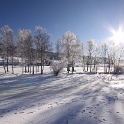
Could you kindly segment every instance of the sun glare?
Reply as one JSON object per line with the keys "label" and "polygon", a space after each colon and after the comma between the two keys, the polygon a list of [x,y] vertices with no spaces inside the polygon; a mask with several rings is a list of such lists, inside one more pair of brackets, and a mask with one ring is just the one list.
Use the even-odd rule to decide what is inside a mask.
{"label": "sun glare", "polygon": [[115,35],[111,38],[116,42],[124,42],[124,32],[120,31],[116,32],[115,31],[113,35]]}
{"label": "sun glare", "polygon": [[108,29],[107,27],[108,31],[109,31],[113,34],[111,35],[113,36],[106,38],[106,41],[110,41],[115,43],[117,45],[121,44],[119,43],[124,43],[124,25],[123,24],[119,24],[119,26],[118,31],[114,30],[115,29],[111,26],[110,25]]}

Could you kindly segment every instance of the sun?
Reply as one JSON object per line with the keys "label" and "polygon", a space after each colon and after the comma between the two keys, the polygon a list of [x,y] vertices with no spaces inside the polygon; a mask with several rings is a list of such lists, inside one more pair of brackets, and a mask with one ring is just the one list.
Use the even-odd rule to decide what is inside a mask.
{"label": "sun", "polygon": [[114,42],[117,46],[118,45],[122,43],[124,43],[124,24],[119,24],[119,26],[118,30],[113,30],[115,29],[111,26],[107,28],[108,30],[112,35],[111,37],[106,38],[106,41]]}
{"label": "sun", "polygon": [[119,42],[124,42],[124,32],[120,31],[116,32],[114,32],[113,35],[112,39],[114,40],[112,41]]}

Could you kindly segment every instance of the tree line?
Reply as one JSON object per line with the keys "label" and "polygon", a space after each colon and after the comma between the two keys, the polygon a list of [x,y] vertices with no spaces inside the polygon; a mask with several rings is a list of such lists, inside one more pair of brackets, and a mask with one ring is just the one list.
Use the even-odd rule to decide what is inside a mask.
{"label": "tree line", "polygon": [[117,42],[113,41],[109,42],[104,42],[100,44],[97,44],[94,39],[92,39],[88,40],[84,45],[84,42],[81,42],[75,34],[69,31],[65,33],[61,39],[59,38],[56,43],[56,51],[58,58],[62,58],[67,65],[67,71],[69,74],[70,68],[70,64],[72,68],[71,70],[73,74],[74,70],[74,64],[76,63],[80,63],[83,68],[83,72],[92,72],[97,73],[99,68],[102,67],[104,73],[120,73],[124,71],[124,50],[124,46],[122,42]]}
{"label": "tree line", "polygon": [[[49,39],[50,39],[50,34],[48,34],[46,30],[39,26],[36,26],[35,29],[35,34],[33,38],[31,30],[24,30],[26,29],[20,30],[18,31],[18,35],[16,36],[14,36],[14,33],[12,29],[7,25],[5,25],[5,26],[1,28],[0,39],[0,55],[3,61],[3,65],[5,73],[9,71],[8,64],[9,66],[9,60],[11,60],[12,64],[12,74],[14,73],[13,66],[14,65],[13,61],[14,57],[20,57],[21,59],[22,73],[24,72],[29,72],[34,74],[34,67],[36,64],[36,72],[39,71],[39,65],[37,65],[40,61],[41,69],[41,74],[43,74],[43,72],[44,60],[45,60],[47,55],[46,54],[47,51],[51,51],[52,50],[51,43]],[[33,70],[31,70],[31,66],[33,66]],[[6,65],[5,63],[6,60]],[[24,70],[25,67],[25,71]]]}
{"label": "tree line", "polygon": [[[69,31],[67,31],[62,37],[62,38],[57,39],[56,44],[55,42],[56,50],[56,55],[55,59],[60,62],[67,67],[67,72],[70,73],[70,67],[73,74],[74,70],[75,63],[80,63],[83,68],[82,72],[90,71],[88,72],[93,72],[97,73],[99,67],[102,65],[104,69],[104,73],[116,73],[124,71],[123,67],[124,47],[121,43],[117,45],[117,43],[113,42],[110,43],[104,42],[98,45],[95,41],[95,40],[91,39],[84,44],[84,42],[81,42],[75,34]],[[9,71],[8,64],[9,66],[9,61],[11,61],[12,69],[12,74],[14,74],[14,68],[13,70],[14,60],[15,62],[14,57],[18,57],[21,58],[22,73],[24,72],[28,72],[34,74],[34,68],[36,65],[36,74],[39,70],[39,65],[40,67],[40,73],[43,74],[44,65],[46,60],[50,61],[49,60],[48,57],[48,53],[51,53],[52,49],[52,42],[50,42],[50,36],[45,29],[39,26],[35,26],[35,33],[33,37],[32,34],[31,30],[25,30],[27,29],[20,30],[18,31],[18,35],[14,37],[14,33],[12,29],[7,25],[5,25],[5,26],[1,28],[0,37],[0,58],[1,56],[3,62],[3,66],[5,73]],[[53,65],[57,66],[57,63]]]}

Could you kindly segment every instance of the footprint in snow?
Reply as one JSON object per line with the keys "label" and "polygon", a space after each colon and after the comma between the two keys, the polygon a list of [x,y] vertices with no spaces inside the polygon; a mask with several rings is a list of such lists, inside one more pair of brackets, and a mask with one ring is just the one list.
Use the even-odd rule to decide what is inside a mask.
{"label": "footprint in snow", "polygon": [[84,110],[81,112],[84,113],[86,111]]}
{"label": "footprint in snow", "polygon": [[2,111],[3,114],[5,111]]}
{"label": "footprint in snow", "polygon": [[26,113],[29,114],[34,112],[28,112],[30,113]]}
{"label": "footprint in snow", "polygon": [[29,106],[32,107],[36,105],[34,105]]}
{"label": "footprint in snow", "polygon": [[25,112],[21,112],[19,114],[23,113]]}
{"label": "footprint in snow", "polygon": [[105,119],[103,119],[103,121],[108,121]]}
{"label": "footprint in snow", "polygon": [[97,119],[97,117],[93,117],[96,119]]}
{"label": "footprint in snow", "polygon": [[99,104],[95,105],[98,106],[99,106]]}
{"label": "footprint in snow", "polygon": [[7,110],[7,112],[10,112],[10,110]]}
{"label": "footprint in snow", "polygon": [[100,123],[103,121],[99,120]]}

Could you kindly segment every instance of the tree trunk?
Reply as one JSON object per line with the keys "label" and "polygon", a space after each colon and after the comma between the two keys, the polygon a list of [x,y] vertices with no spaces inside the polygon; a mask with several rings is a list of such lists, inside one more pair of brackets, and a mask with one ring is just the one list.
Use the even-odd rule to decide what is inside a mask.
{"label": "tree trunk", "polygon": [[72,59],[72,75],[74,71],[74,64]]}
{"label": "tree trunk", "polygon": [[24,71],[23,62],[23,57],[22,60],[22,66],[21,64],[22,68],[22,75]]}
{"label": "tree trunk", "polygon": [[104,75],[105,73],[105,57],[104,59]]}
{"label": "tree trunk", "polygon": [[89,68],[88,60],[87,62],[87,72],[88,70],[88,66]]}
{"label": "tree trunk", "polygon": [[29,60],[30,68],[30,75],[31,73],[31,69],[32,59],[33,51],[30,47],[30,56]]}
{"label": "tree trunk", "polygon": [[72,66],[72,75],[74,71],[74,66]]}
{"label": "tree trunk", "polygon": [[27,73],[27,69],[26,64],[27,66],[26,58],[25,61],[25,73]]}
{"label": "tree trunk", "polygon": [[[30,55],[30,60],[29,65],[30,63],[29,67],[30,69],[30,73],[31,75],[31,57]],[[32,51],[31,50],[31,52],[32,52]]]}
{"label": "tree trunk", "polygon": [[33,66],[32,74],[34,74],[34,63]]}
{"label": "tree trunk", "polygon": [[110,70],[111,62],[109,58],[109,68],[108,72],[110,75]]}
{"label": "tree trunk", "polygon": [[91,73],[91,68],[92,66],[90,62],[90,64],[90,71]]}
{"label": "tree trunk", "polygon": [[38,65],[38,73],[39,71],[39,63]]}
{"label": "tree trunk", "polygon": [[3,61],[3,67],[6,74],[5,62],[4,64],[4,58]]}
{"label": "tree trunk", "polygon": [[36,74],[38,72],[38,68],[39,68],[37,63],[38,63],[37,59],[38,61],[38,49],[37,47],[36,54]]}
{"label": "tree trunk", "polygon": [[12,59],[12,74],[14,74],[13,65],[13,56]]}
{"label": "tree trunk", "polygon": [[28,73],[29,71],[29,62],[28,64]]}
{"label": "tree trunk", "polygon": [[37,60],[36,62],[36,75],[37,73]]}
{"label": "tree trunk", "polygon": [[43,74],[43,70],[42,65],[43,65],[42,60],[43,59],[42,52],[42,47],[41,49],[41,76]]}
{"label": "tree trunk", "polygon": [[92,60],[90,55],[90,71],[91,73],[92,64]]}
{"label": "tree trunk", "polygon": [[31,73],[31,64],[30,66],[30,75]]}
{"label": "tree trunk", "polygon": [[97,74],[98,66],[97,64],[95,68],[97,69],[95,69]]}
{"label": "tree trunk", "polygon": [[7,57],[7,73],[9,71],[8,68],[8,54]]}
{"label": "tree trunk", "polygon": [[83,67],[83,72],[85,72],[85,61]]}
{"label": "tree trunk", "polygon": [[67,66],[67,71],[69,74],[70,69],[69,64]]}
{"label": "tree trunk", "polygon": [[9,71],[8,68],[8,46],[7,49],[7,73]]}
{"label": "tree trunk", "polygon": [[25,66],[25,73],[27,73],[26,64]]}
{"label": "tree trunk", "polygon": [[43,60],[43,70],[44,68],[44,58]]}

